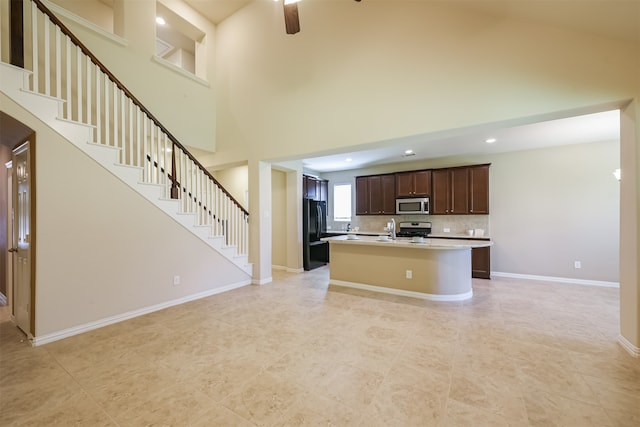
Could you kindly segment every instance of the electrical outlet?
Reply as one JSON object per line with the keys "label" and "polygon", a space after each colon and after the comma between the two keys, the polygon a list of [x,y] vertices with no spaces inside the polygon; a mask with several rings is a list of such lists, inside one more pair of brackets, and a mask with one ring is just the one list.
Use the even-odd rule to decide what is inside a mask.
{"label": "electrical outlet", "polygon": [[181,276],[178,275],[174,276],[173,281],[173,286],[177,286],[180,285],[180,277]]}
{"label": "electrical outlet", "polygon": [[406,279],[412,279],[412,270],[406,270]]}
{"label": "electrical outlet", "polygon": [[450,228],[444,228],[443,231],[444,233],[448,233],[450,232]]}
{"label": "electrical outlet", "polygon": [[574,261],[574,268],[576,269],[580,269],[581,267],[581,261]]}

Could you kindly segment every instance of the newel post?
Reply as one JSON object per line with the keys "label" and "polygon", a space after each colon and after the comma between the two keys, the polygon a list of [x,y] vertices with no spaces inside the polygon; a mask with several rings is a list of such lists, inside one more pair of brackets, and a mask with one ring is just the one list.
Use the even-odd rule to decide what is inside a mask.
{"label": "newel post", "polygon": [[179,199],[179,188],[178,183],[176,177],[176,146],[175,141],[172,145],[171,172],[171,199]]}
{"label": "newel post", "polygon": [[10,32],[9,38],[10,46],[10,63],[20,68],[24,68],[24,44],[23,21],[23,0],[10,0],[9,6]]}

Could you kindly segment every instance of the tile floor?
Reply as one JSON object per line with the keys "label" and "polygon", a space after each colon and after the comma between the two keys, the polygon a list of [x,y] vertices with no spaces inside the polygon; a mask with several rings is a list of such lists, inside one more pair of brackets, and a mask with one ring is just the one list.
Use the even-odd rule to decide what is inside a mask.
{"label": "tile floor", "polygon": [[504,279],[475,280],[473,300],[462,303],[437,303],[327,286],[329,273],[325,268],[302,274],[274,273],[274,282],[261,287],[251,286],[171,308],[37,348],[29,347],[10,322],[0,323],[0,425],[33,426],[316,426],[640,426],[640,363],[618,346],[618,289]]}

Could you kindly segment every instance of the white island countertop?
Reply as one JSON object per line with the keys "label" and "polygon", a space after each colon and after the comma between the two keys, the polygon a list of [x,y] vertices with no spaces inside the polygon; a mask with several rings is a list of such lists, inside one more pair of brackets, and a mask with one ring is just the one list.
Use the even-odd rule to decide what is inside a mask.
{"label": "white island countertop", "polygon": [[420,242],[415,242],[410,238],[397,238],[395,241],[390,238],[384,241],[382,236],[350,235],[342,235],[340,236],[328,237],[321,239],[333,243],[356,245],[382,246],[412,248],[415,249],[430,249],[449,250],[475,248],[491,246],[494,243],[489,240],[484,240],[440,238],[427,237]]}

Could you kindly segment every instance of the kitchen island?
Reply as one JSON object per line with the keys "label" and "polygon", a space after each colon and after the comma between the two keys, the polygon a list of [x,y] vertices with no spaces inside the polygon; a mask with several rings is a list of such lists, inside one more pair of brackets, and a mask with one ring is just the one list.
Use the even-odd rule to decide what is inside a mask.
{"label": "kitchen island", "polygon": [[469,299],[473,296],[471,272],[471,249],[493,245],[491,241],[467,240],[453,240],[433,238],[425,238],[423,242],[415,243],[410,239],[381,240],[385,237],[351,235],[325,238],[330,244],[330,284],[393,294],[409,296],[438,301],[457,301]]}

